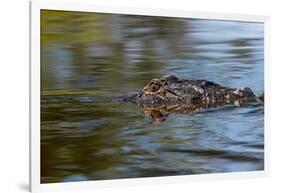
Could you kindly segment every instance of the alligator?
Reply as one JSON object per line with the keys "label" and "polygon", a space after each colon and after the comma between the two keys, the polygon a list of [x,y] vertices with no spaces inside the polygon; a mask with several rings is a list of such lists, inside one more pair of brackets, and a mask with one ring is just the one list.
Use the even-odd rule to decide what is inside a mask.
{"label": "alligator", "polygon": [[143,106],[145,113],[153,118],[159,118],[164,117],[168,114],[190,114],[206,108],[223,106],[230,103],[234,104],[236,106],[240,106],[248,101],[257,101],[261,104],[263,104],[264,100],[263,94],[257,97],[249,87],[241,88],[233,88],[222,86],[219,84],[211,81],[200,79],[181,79],[173,75],[164,75],[166,76],[149,81],[140,92],[122,97],[120,101],[127,102],[131,102]]}

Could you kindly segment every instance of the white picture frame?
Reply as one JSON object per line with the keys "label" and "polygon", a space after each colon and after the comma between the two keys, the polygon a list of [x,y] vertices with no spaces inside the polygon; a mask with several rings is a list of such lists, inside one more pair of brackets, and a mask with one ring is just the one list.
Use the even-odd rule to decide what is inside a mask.
{"label": "white picture frame", "polygon": [[[269,69],[269,34],[270,18],[267,16],[218,13],[197,12],[184,10],[176,10],[150,9],[134,7],[129,7],[107,6],[95,4],[91,4],[79,2],[66,2],[45,0],[43,1],[32,1],[30,4],[30,65],[30,107],[30,188],[31,192],[53,191],[88,188],[113,187],[137,185],[176,183],[181,182],[230,179],[238,179],[245,178],[260,177],[269,175],[270,169],[270,162],[269,149],[270,145],[269,126],[269,120],[270,114],[269,109],[270,98]],[[229,173],[192,175],[188,176],[158,177],[152,177],[128,179],[104,180],[98,181],[72,182],[63,183],[43,184],[40,183],[40,9],[57,10],[89,12],[108,13],[140,15],[159,16],[206,19],[224,20],[254,22],[260,22],[264,23],[264,58],[265,96],[266,100],[265,105],[265,122],[264,126],[265,146],[265,157],[264,171],[257,171]]]}

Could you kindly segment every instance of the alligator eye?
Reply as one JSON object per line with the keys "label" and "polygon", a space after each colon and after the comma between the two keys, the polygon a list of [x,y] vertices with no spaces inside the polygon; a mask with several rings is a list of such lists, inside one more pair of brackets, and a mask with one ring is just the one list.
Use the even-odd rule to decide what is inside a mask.
{"label": "alligator eye", "polygon": [[159,90],[160,89],[160,85],[159,84],[151,83],[150,86],[150,90],[149,88],[150,92],[155,92]]}

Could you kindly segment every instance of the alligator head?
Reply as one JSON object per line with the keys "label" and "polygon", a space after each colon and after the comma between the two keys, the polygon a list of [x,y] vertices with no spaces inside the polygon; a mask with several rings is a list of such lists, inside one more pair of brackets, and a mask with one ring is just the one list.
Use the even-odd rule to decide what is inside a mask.
{"label": "alligator head", "polygon": [[204,90],[202,88],[195,85],[187,84],[187,80],[183,81],[172,75],[167,75],[165,76],[157,79],[153,79],[146,84],[143,89],[137,96],[136,102],[142,104],[178,104],[183,103],[188,104],[191,100],[196,99],[202,98]]}
{"label": "alligator head", "polygon": [[154,79],[148,82],[140,92],[135,94],[126,96],[121,98],[121,101],[126,102],[131,102],[136,103],[144,108],[145,114],[157,119],[166,117],[169,114],[191,114],[207,108],[224,106],[225,104],[232,103],[236,106],[240,106],[247,101],[252,100],[257,100],[257,97],[253,93],[251,89],[247,87],[242,89],[225,87],[211,81],[199,79],[198,80],[192,79],[180,79],[172,75],[167,75],[160,78]]}

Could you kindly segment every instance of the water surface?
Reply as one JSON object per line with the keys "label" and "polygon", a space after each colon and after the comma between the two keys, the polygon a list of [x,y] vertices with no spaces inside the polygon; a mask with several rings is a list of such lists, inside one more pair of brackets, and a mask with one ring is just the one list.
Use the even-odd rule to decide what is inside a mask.
{"label": "water surface", "polygon": [[263,170],[264,166],[264,116],[262,107],[254,102],[239,107],[229,106],[196,113],[191,115],[171,114],[163,122],[156,122],[145,114],[142,108],[134,104],[111,101],[111,97],[138,91],[150,80],[168,74],[173,74],[181,78],[207,79],[229,87],[250,87],[258,95],[264,91],[264,47],[263,24],[259,23],[170,18],[101,14],[50,11],[41,11],[41,179],[42,183],[113,179],[137,177],[182,175]]}

